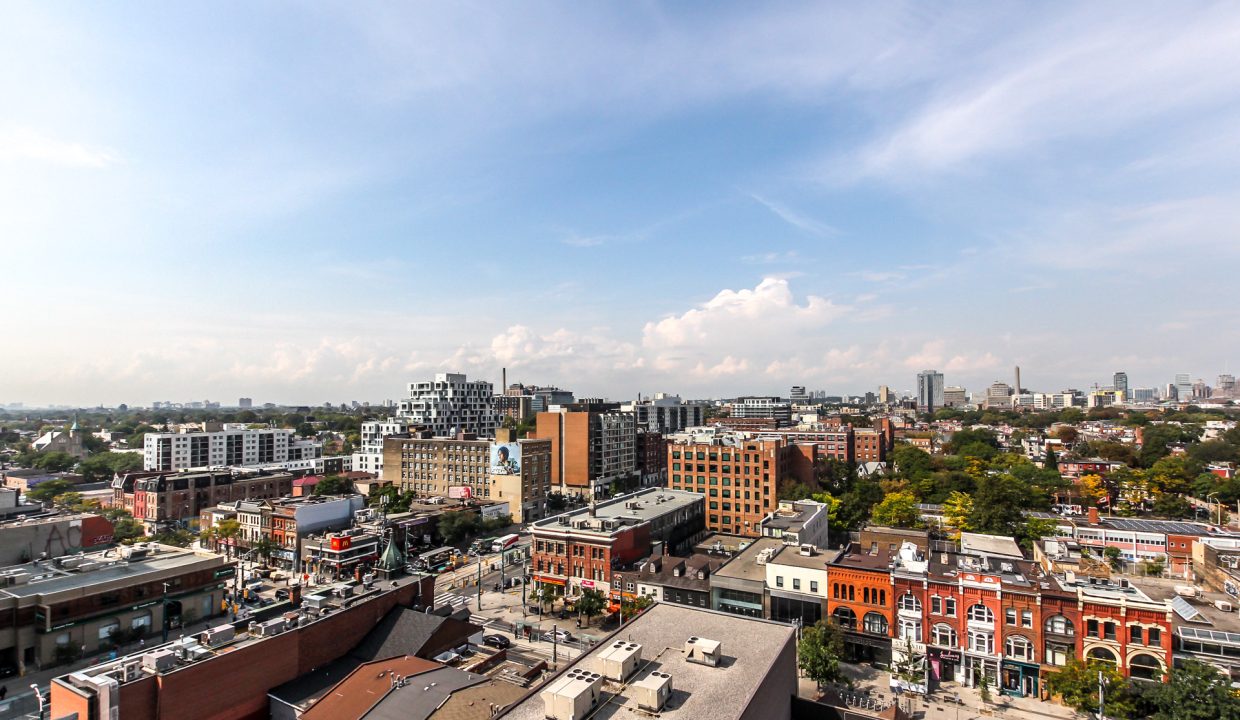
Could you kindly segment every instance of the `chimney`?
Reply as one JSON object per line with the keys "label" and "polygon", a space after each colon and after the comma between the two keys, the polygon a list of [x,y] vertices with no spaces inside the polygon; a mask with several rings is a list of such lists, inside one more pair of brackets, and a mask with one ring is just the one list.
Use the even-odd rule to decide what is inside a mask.
{"label": "chimney", "polygon": [[502,368],[501,393],[499,394],[504,394],[504,392],[507,388],[506,373],[506,367]]}
{"label": "chimney", "polygon": [[1015,394],[1018,395],[1022,392],[1021,388],[1020,371],[1020,367],[1015,365]]}
{"label": "chimney", "polygon": [[1090,507],[1088,511],[1088,520],[1091,525],[1097,525],[1100,521],[1098,507]]}

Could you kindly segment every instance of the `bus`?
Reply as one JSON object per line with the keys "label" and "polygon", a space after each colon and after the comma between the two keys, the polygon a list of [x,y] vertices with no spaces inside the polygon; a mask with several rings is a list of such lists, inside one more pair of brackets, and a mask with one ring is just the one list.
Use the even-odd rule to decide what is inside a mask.
{"label": "bus", "polygon": [[456,555],[457,553],[456,549],[452,547],[443,547],[420,554],[414,562],[414,566],[423,568],[427,571],[437,573],[455,566]]}
{"label": "bus", "polygon": [[502,552],[512,548],[518,541],[520,537],[516,534],[508,534],[495,539],[491,547],[491,552]]}

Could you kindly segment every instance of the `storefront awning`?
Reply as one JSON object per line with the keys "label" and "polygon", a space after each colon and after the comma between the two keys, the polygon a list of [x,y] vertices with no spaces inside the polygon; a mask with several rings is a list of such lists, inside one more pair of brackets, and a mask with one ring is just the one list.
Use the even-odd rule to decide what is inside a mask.
{"label": "storefront awning", "polygon": [[565,579],[548,576],[533,575],[533,578],[535,582],[558,585],[564,586],[567,583]]}

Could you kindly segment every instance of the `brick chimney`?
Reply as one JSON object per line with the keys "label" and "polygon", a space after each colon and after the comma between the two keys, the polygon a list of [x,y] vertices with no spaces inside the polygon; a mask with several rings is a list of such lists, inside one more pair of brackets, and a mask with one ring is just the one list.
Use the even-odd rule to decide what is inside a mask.
{"label": "brick chimney", "polygon": [[1091,525],[1097,525],[1100,521],[1099,512],[1097,507],[1090,507],[1088,510],[1088,520]]}

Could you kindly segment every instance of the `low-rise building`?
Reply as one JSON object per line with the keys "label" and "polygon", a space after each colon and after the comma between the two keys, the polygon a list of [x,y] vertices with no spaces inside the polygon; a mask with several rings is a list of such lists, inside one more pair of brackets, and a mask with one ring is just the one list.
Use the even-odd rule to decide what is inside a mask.
{"label": "low-rise building", "polygon": [[[702,610],[669,603],[660,603],[648,609],[613,636],[566,665],[553,679],[498,716],[506,720],[543,720],[548,717],[570,717],[554,710],[559,707],[574,707],[573,717],[586,717],[591,708],[606,708],[606,716],[615,720],[647,720],[655,714],[665,720],[790,720],[797,688],[796,633],[791,625]],[[605,684],[604,678],[621,678]]]}
{"label": "low-rise building", "polygon": [[0,522],[0,567],[28,562],[38,559],[50,559],[107,546],[113,543],[113,524],[105,518],[93,513],[57,513],[18,516]]}
{"label": "low-rise building", "polygon": [[322,443],[313,440],[298,438],[293,429],[252,428],[242,423],[227,423],[216,429],[196,431],[184,429],[180,432],[151,432],[143,436],[144,470],[168,472],[223,467],[249,467],[297,462],[322,457]]}
{"label": "low-rise building", "polygon": [[197,520],[204,509],[227,502],[280,498],[291,494],[293,477],[289,472],[245,471],[218,471],[178,473],[148,472],[129,473],[113,479],[113,507],[123,507],[151,533],[173,524],[191,524]]}
{"label": "low-rise building", "polygon": [[45,668],[112,649],[119,638],[146,637],[163,629],[199,621],[218,615],[235,567],[221,556],[151,543],[0,568],[0,664],[24,672]]}
{"label": "low-rise building", "polygon": [[566,595],[575,596],[588,587],[610,593],[612,600],[618,602],[626,591],[613,582],[613,571],[650,555],[658,543],[673,553],[695,541],[704,532],[704,500],[699,494],[656,488],[650,488],[536,522],[531,528],[532,542],[531,571],[535,582],[563,587]]}
{"label": "low-rise building", "polygon": [[826,549],[828,542],[828,517],[830,509],[826,504],[810,500],[779,501],[778,507],[762,520],[760,528],[762,537],[772,537],[781,539],[785,544],[796,545],[807,544]]}

